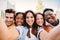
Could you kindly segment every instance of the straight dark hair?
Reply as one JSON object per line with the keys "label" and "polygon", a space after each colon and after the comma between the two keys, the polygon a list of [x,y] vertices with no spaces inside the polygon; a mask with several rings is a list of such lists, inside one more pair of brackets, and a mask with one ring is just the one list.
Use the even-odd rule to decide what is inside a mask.
{"label": "straight dark hair", "polygon": [[12,14],[10,13],[14,14],[14,18],[15,16],[15,10],[13,9],[6,9],[5,11],[5,15],[7,13]]}
{"label": "straight dark hair", "polygon": [[37,30],[38,26],[37,28],[36,22],[36,18],[35,17],[36,17],[33,11],[29,10],[25,12],[25,19],[24,17],[25,21],[24,19],[25,25],[28,29],[30,27],[29,24],[26,23],[26,16],[30,11],[33,16],[34,16],[34,22],[32,26],[32,33],[36,36],[37,36],[37,32],[33,33],[33,30]]}
{"label": "straight dark hair", "polygon": [[30,10],[29,10],[25,12],[24,20],[25,18],[24,22],[25,20],[25,27],[26,25],[28,29],[30,27],[26,22],[26,16],[30,11],[31,13],[34,17],[34,22],[32,26],[35,27],[35,21],[36,21],[34,12]]}
{"label": "straight dark hair", "polygon": [[[41,15],[42,15],[44,21],[43,26],[47,25],[45,24],[45,20],[42,13],[38,12],[37,14],[36,12],[36,18],[38,14]],[[41,26],[36,23],[37,26],[41,27]]]}

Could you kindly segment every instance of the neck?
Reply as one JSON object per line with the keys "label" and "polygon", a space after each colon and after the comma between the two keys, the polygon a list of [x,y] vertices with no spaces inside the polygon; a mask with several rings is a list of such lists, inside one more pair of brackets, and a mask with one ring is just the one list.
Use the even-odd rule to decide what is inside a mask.
{"label": "neck", "polygon": [[32,28],[32,26],[28,27],[31,28]]}
{"label": "neck", "polygon": [[7,25],[8,28],[11,28],[15,26],[14,24],[10,25]]}

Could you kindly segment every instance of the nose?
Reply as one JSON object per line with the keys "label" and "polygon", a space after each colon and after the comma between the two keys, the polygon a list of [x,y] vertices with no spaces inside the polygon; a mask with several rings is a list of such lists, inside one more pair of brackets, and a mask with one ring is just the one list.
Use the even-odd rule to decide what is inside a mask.
{"label": "nose", "polygon": [[9,21],[10,21],[10,18],[6,19]]}
{"label": "nose", "polygon": [[56,14],[51,15],[55,17],[56,17]]}
{"label": "nose", "polygon": [[21,22],[21,19],[18,19],[19,22]]}
{"label": "nose", "polygon": [[30,21],[32,18],[29,18]]}

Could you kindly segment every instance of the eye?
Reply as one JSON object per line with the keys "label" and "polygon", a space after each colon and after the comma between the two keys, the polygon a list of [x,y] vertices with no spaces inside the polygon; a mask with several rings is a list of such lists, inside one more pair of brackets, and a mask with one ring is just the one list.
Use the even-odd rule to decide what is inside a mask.
{"label": "eye", "polygon": [[36,20],[39,20],[39,18],[36,18]]}
{"label": "eye", "polygon": [[10,17],[10,19],[13,19],[13,17]]}
{"label": "eye", "polygon": [[33,16],[30,17],[33,18]]}
{"label": "eye", "polygon": [[30,17],[25,17],[28,18]]}
{"label": "eye", "polygon": [[48,14],[51,15],[53,14]]}
{"label": "eye", "polygon": [[18,19],[20,18],[15,18]]}
{"label": "eye", "polygon": [[43,19],[42,17],[41,19]]}
{"label": "eye", "polygon": [[7,15],[6,18],[8,18]]}

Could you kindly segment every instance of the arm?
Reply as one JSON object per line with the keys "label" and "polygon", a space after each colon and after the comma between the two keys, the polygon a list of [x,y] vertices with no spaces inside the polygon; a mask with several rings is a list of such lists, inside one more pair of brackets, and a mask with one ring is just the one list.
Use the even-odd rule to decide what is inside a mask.
{"label": "arm", "polygon": [[19,34],[17,30],[14,28],[13,28],[9,30],[8,29],[3,18],[0,18],[0,40],[9,40],[16,39],[17,38]]}
{"label": "arm", "polygon": [[54,28],[49,32],[47,33],[45,30],[41,32],[40,36],[41,40],[56,40],[57,38],[60,34],[60,26],[58,26]]}
{"label": "arm", "polygon": [[58,27],[53,28],[48,34],[45,38],[47,40],[56,40],[57,38],[60,34],[60,26],[56,26]]}

